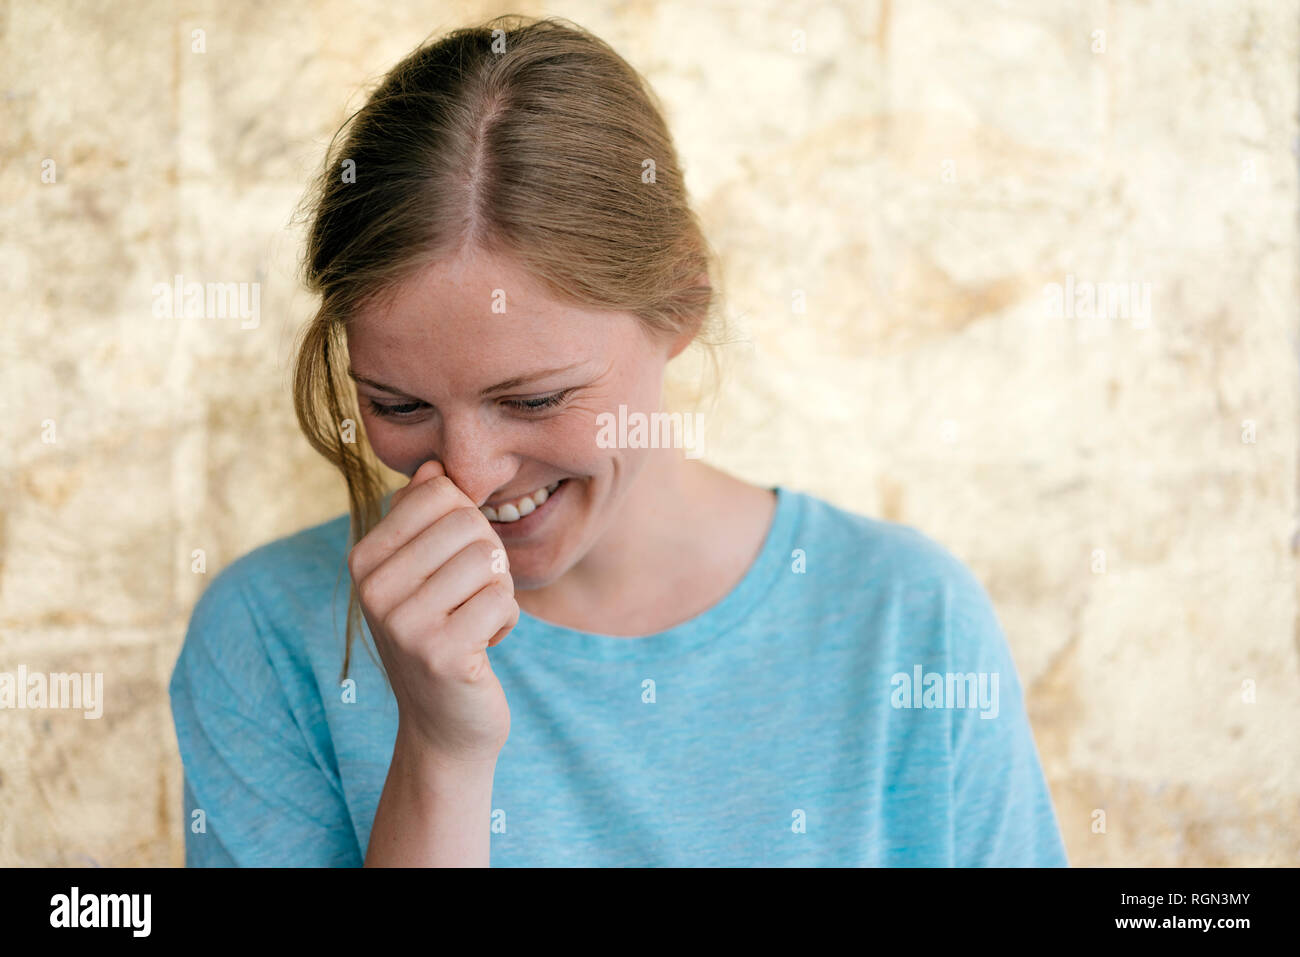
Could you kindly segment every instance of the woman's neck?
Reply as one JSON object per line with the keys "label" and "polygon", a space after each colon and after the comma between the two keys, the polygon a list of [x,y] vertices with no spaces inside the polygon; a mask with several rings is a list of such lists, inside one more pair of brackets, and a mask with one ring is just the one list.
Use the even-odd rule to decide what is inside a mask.
{"label": "woman's neck", "polygon": [[772,493],[740,481],[697,460],[686,460],[678,449],[653,454],[618,507],[616,517],[579,561],[556,581],[542,588],[515,592],[520,607],[529,614],[558,625],[603,634],[632,636],[658,632],[714,606],[744,575],[761,549],[776,501]]}

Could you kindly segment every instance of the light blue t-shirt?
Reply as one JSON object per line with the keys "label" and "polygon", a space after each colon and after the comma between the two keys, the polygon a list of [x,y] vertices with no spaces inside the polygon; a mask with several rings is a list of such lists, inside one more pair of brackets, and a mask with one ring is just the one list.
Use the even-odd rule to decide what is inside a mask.
{"label": "light blue t-shirt", "polygon": [[[968,568],[944,548],[912,527],[853,514],[811,495],[777,486],[778,505],[761,553],[740,582],[714,607],[682,624],[646,638],[612,637],[556,626],[522,612],[516,629],[487,653],[511,709],[511,732],[496,765],[490,818],[490,866],[1067,866],[1067,860],[1006,639],[985,591]],[[350,663],[355,693],[339,684],[348,589],[348,515],[261,546],[217,574],[197,604],[169,686],[184,775],[187,866],[361,866],[392,753],[398,721],[397,705],[371,655],[369,629],[355,639]]]}

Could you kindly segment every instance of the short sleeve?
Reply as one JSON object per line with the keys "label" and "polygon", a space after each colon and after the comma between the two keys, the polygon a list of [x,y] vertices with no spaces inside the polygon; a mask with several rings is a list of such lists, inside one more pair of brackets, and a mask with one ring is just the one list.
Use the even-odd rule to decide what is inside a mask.
{"label": "short sleeve", "polygon": [[268,653],[266,637],[250,604],[248,586],[240,581],[249,573],[248,559],[241,559],[217,576],[196,604],[169,686],[173,719],[183,766],[183,816],[187,867],[333,867],[362,865],[361,851],[336,774],[330,774],[319,743],[303,727],[290,702],[302,696],[286,692],[285,682],[299,680],[281,660],[278,671]]}
{"label": "short sleeve", "polygon": [[953,827],[954,866],[962,867],[1066,867],[1068,862],[1023,700],[1021,687],[1006,638],[987,593],[970,570],[960,566],[948,594],[949,654],[955,672],[966,675],[969,688],[971,673],[980,698],[974,707],[952,709]]}

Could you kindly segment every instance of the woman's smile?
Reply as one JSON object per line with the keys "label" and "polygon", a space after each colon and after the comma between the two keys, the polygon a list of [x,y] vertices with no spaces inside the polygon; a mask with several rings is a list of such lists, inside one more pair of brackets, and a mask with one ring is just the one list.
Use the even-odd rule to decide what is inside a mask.
{"label": "woman's smile", "polygon": [[495,507],[490,505],[481,506],[480,510],[491,522],[494,529],[503,540],[521,538],[532,534],[544,524],[556,507],[556,499],[561,498],[570,480],[565,479],[543,487],[528,495],[498,503]]}

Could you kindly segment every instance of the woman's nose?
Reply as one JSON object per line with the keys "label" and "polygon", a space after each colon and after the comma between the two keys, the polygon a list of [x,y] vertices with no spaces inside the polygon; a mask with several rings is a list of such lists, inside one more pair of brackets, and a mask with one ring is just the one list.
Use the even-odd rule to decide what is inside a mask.
{"label": "woman's nose", "polygon": [[450,420],[444,416],[443,443],[441,459],[445,473],[476,505],[482,505],[497,490],[503,487],[517,470],[514,457],[507,451],[498,447],[494,439],[493,431],[478,424],[464,419]]}

